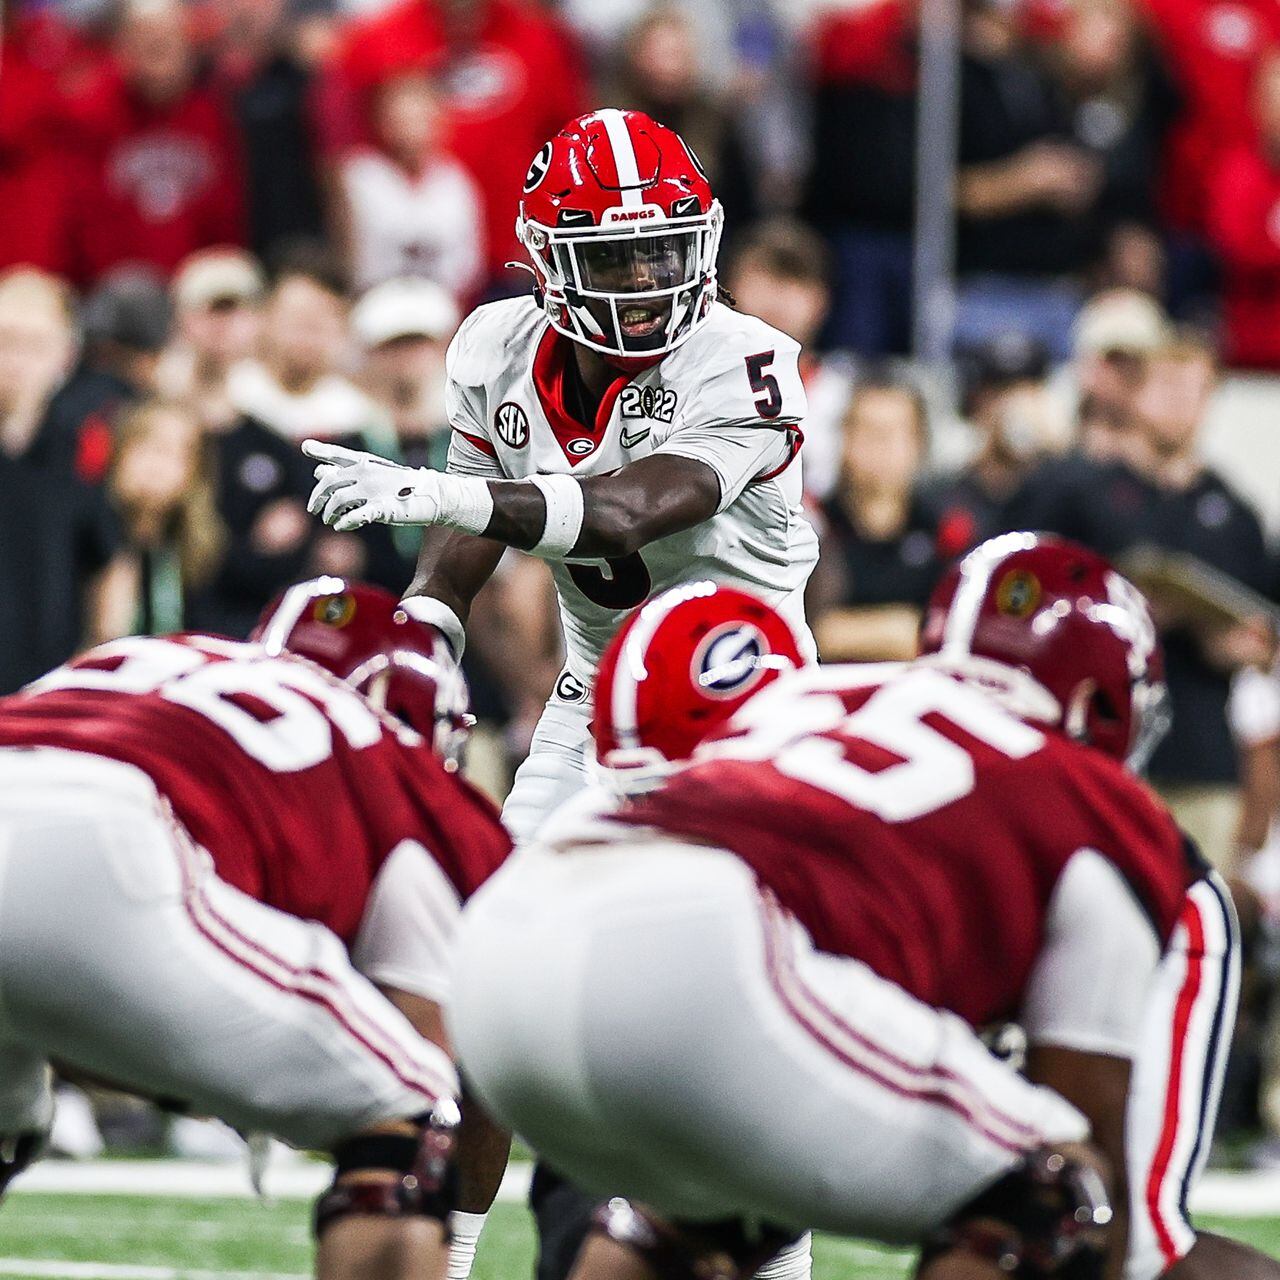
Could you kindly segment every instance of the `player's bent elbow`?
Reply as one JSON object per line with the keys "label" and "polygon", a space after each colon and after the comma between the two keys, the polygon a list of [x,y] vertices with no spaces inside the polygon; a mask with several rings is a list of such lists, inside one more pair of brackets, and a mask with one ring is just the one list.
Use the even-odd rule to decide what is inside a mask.
{"label": "player's bent elbow", "polygon": [[591,513],[585,522],[579,546],[584,552],[606,559],[620,559],[639,551],[654,536],[647,531],[645,522],[641,517],[619,508],[611,508],[605,511]]}

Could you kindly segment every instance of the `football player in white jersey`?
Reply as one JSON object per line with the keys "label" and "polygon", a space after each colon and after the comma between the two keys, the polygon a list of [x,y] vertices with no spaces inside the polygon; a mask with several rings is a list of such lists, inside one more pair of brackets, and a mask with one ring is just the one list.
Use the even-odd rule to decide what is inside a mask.
{"label": "football player in white jersey", "polygon": [[816,538],[802,511],[798,453],[805,407],[795,340],[720,300],[715,267],[723,215],[694,154],[677,134],[641,113],[604,109],[572,121],[539,151],[526,176],[517,225],[535,276],[534,295],[481,306],[463,324],[449,350],[447,396],[453,434],[447,474],[407,468],[317,441],[303,447],[318,463],[311,510],[342,531],[374,522],[430,525],[405,609],[441,630],[460,652],[470,603],[509,546],[549,560],[557,584],[568,657],[503,814],[517,840],[583,785],[593,674],[601,652],[625,615],[655,592],[690,579],[707,578],[752,589],[803,628],[802,592],[817,557]]}

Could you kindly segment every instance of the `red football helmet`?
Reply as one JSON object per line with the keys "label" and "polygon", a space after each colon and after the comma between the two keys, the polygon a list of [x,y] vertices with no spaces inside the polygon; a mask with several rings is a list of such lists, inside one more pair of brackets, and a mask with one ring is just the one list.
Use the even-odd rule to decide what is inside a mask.
{"label": "red football helmet", "polygon": [[801,642],[790,624],[777,610],[744,591],[704,580],[669,589],[634,612],[614,637],[602,657],[596,681],[593,732],[597,758],[609,782],[622,792],[632,794],[651,789],[744,703],[781,674],[806,664]]}
{"label": "red football helmet", "polygon": [[364,694],[378,709],[386,711],[426,738],[446,761],[456,764],[474,718],[468,714],[469,696],[466,682],[443,637],[433,628],[407,617],[393,594],[378,587],[325,576],[288,587],[267,607],[250,637],[271,653],[290,652],[315,662]]}
{"label": "red football helmet", "polygon": [[543,305],[555,330],[603,354],[624,359],[660,357],[681,345],[708,316],[717,294],[716,261],[724,216],[695,155],[678,134],[642,113],[609,108],[574,119],[542,147],[527,171],[515,229],[529,254]]}
{"label": "red football helmet", "polygon": [[979,545],[948,571],[933,593],[923,624],[921,652],[962,676],[982,683],[1025,718],[1055,725],[1073,739],[1090,744],[1140,770],[1169,726],[1163,657],[1150,611],[1142,594],[1101,556],[1073,542],[1042,534],[1021,532],[1001,535]]}

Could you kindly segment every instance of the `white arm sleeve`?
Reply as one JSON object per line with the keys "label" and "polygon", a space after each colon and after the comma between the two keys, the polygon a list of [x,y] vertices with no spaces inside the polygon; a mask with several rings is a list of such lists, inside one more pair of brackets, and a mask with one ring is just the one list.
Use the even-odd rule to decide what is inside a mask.
{"label": "white arm sleeve", "polygon": [[372,982],[443,1003],[450,995],[449,973],[453,943],[461,910],[460,896],[439,865],[421,844],[406,839],[394,849],[377,874],[351,953],[353,966]]}
{"label": "white arm sleeve", "polygon": [[1026,988],[1021,1021],[1030,1042],[1132,1059],[1140,1045],[1144,1010],[1161,951],[1156,931],[1118,869],[1097,851],[1082,848],[1063,869],[1050,904],[1043,945]]}

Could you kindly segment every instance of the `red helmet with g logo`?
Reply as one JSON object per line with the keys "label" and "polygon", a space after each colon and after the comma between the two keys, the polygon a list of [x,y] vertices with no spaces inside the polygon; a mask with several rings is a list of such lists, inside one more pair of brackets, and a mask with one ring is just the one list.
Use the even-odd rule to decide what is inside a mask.
{"label": "red helmet with g logo", "polygon": [[933,593],[924,620],[921,648],[936,662],[987,687],[1023,717],[1057,726],[1073,739],[1090,744],[1140,770],[1169,726],[1162,650],[1145,597],[1101,556],[1074,542],[1037,533],[1008,533],[983,542],[948,571]]}
{"label": "red helmet with g logo", "polygon": [[288,652],[311,660],[362,692],[380,709],[392,714],[426,739],[446,761],[457,763],[473,720],[468,711],[470,692],[445,639],[433,628],[406,616],[394,595],[379,587],[346,581],[335,577],[320,577],[289,587],[267,606],[250,638],[271,653]]}
{"label": "red helmet with g logo", "polygon": [[702,580],[665,591],[634,612],[611,641],[602,658],[596,681],[593,732],[598,762],[619,791],[633,793],[651,789],[752,696],[786,672],[805,665],[804,646],[789,622],[776,610],[748,592]]}
{"label": "red helmet with g logo", "polygon": [[724,217],[695,155],[677,133],[640,112],[604,108],[570,121],[536,154],[526,175],[516,231],[530,258],[541,298],[552,327],[566,336],[611,357],[638,358],[661,356],[681,345],[708,316],[716,295],[716,259]]}

